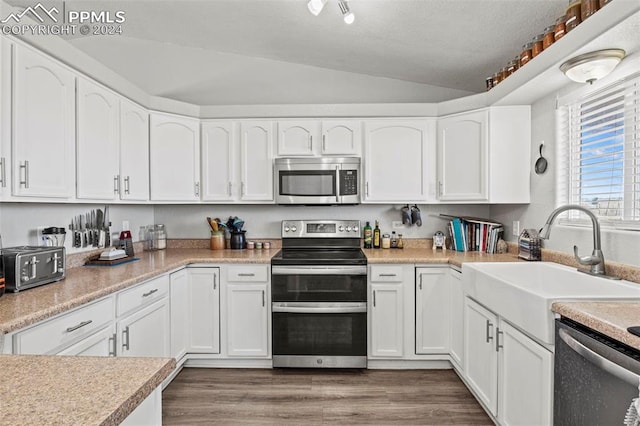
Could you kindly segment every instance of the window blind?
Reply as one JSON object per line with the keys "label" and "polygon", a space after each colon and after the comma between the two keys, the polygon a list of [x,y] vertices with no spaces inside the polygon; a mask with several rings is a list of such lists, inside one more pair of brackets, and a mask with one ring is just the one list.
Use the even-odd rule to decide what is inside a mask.
{"label": "window blind", "polygon": [[[606,225],[628,229],[640,229],[640,76],[636,75],[573,101],[559,108],[557,116],[558,140],[558,204],[578,204],[591,210]],[[568,221],[580,222],[577,212],[569,212]]]}

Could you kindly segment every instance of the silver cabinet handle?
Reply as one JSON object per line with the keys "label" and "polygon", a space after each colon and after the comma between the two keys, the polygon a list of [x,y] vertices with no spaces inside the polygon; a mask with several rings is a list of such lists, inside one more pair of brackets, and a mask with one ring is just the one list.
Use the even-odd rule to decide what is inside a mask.
{"label": "silver cabinet handle", "polygon": [[114,334],[108,339],[109,341],[109,347],[110,345],[108,356],[116,356],[116,352],[117,348],[116,347],[116,333],[112,333]]}
{"label": "silver cabinet handle", "polygon": [[365,193],[368,198],[369,195],[369,187],[368,180],[365,185]]}
{"label": "silver cabinet handle", "polygon": [[373,290],[373,307],[377,306],[376,305],[376,290]]}
{"label": "silver cabinet handle", "polygon": [[122,333],[123,335],[123,343],[122,345],[123,349],[128,350],[130,349],[129,342],[129,326],[128,326],[126,327],[125,327]]}
{"label": "silver cabinet handle", "polygon": [[124,190],[125,194],[130,194],[130,176],[126,176],[124,179],[124,185],[125,189]]}
{"label": "silver cabinet handle", "polygon": [[380,277],[394,277],[398,276],[394,273],[386,273],[382,274],[379,274]]}
{"label": "silver cabinet handle", "polygon": [[25,159],[24,163],[19,166],[20,170],[24,170],[24,180],[20,179],[19,185],[23,185],[25,189],[29,189],[29,161]]}
{"label": "silver cabinet handle", "polygon": [[66,332],[70,333],[92,323],[92,320],[85,320],[87,321],[83,321],[76,325],[71,327],[66,328]]}
{"label": "silver cabinet handle", "polygon": [[265,290],[262,290],[262,306],[264,307],[266,303],[265,298]]}
{"label": "silver cabinet handle", "polygon": [[255,275],[255,273],[238,273],[238,276],[243,277],[254,277]]}
{"label": "silver cabinet handle", "polygon": [[199,182],[195,182],[195,196],[198,197],[200,196],[200,184]]}
{"label": "silver cabinet handle", "polygon": [[213,277],[213,290],[215,291],[217,287],[217,274],[214,274]]}
{"label": "silver cabinet handle", "polygon": [[232,182],[228,182],[228,195],[231,196],[232,194]]}
{"label": "silver cabinet handle", "polygon": [[310,135],[309,140],[309,148],[312,152],[313,148],[313,137],[314,136]]}
{"label": "silver cabinet handle", "polygon": [[576,340],[564,329],[559,329],[559,336],[563,342],[567,344],[572,350],[597,367],[611,374],[635,387],[638,384],[640,377],[634,373],[597,353]]}
{"label": "silver cabinet handle", "polygon": [[5,161],[5,157],[1,157],[3,158],[0,158],[0,179],[1,187],[6,187],[6,172]]}
{"label": "silver cabinet handle", "polygon": [[486,320],[486,342],[489,343],[492,339],[493,341],[493,336],[490,335],[490,331],[493,326],[493,324],[488,320]]}
{"label": "silver cabinet handle", "polygon": [[443,194],[443,185],[442,181],[439,181],[438,184],[438,188],[439,196],[442,196]]}
{"label": "silver cabinet handle", "polygon": [[120,181],[119,183],[120,177],[119,175],[115,175],[114,178],[114,194],[119,194],[120,190],[119,192]]}
{"label": "silver cabinet handle", "polygon": [[241,188],[240,195],[243,196],[244,196],[245,192],[245,186],[244,182],[241,182]]}
{"label": "silver cabinet handle", "polygon": [[419,289],[422,290],[422,275],[420,275],[419,284]]}
{"label": "silver cabinet handle", "polygon": [[503,346],[500,342],[500,336],[503,335],[503,331],[501,331],[498,327],[496,330],[496,352],[499,352],[500,349],[504,347]]}
{"label": "silver cabinet handle", "polygon": [[157,292],[158,291],[157,287],[156,289],[153,289],[143,294],[142,297],[147,297]]}
{"label": "silver cabinet handle", "polygon": [[326,152],[326,135],[323,134],[322,137],[322,149],[323,153]]}

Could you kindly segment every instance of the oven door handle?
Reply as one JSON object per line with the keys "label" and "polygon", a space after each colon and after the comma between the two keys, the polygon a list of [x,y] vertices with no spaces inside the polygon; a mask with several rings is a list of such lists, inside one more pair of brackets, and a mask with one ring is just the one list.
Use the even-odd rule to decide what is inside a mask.
{"label": "oven door handle", "polygon": [[633,386],[637,386],[640,380],[640,376],[613,362],[585,346],[569,335],[571,334],[565,330],[560,328],[559,333],[560,338],[574,351],[597,367],[626,382]]}
{"label": "oven door handle", "polygon": [[363,265],[361,266],[342,266],[330,267],[324,266],[320,267],[316,266],[290,266],[286,267],[276,266],[272,267],[272,274],[275,275],[366,275],[367,271],[367,267]]}
{"label": "oven door handle", "polygon": [[277,313],[300,313],[323,314],[352,313],[367,313],[367,307],[366,302],[344,303],[320,302],[315,303],[311,302],[274,302],[272,305],[272,312]]}

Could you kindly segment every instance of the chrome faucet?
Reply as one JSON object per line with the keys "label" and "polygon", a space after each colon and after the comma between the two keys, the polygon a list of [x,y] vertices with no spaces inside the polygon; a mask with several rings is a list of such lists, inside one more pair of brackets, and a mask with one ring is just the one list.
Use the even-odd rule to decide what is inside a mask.
{"label": "chrome faucet", "polygon": [[594,275],[609,278],[618,279],[606,275],[604,256],[601,249],[600,226],[596,216],[589,210],[579,205],[564,205],[555,209],[549,216],[539,235],[543,239],[548,239],[550,235],[551,225],[559,214],[568,210],[576,210],[584,212],[591,220],[593,231],[593,250],[591,256],[579,256],[578,251],[578,247],[574,244],[574,254],[577,262],[582,265],[590,265],[590,270],[585,272]]}

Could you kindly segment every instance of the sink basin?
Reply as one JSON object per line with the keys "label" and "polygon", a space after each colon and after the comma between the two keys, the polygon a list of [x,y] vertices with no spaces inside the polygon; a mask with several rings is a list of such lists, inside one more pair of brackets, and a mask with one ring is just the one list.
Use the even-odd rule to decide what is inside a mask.
{"label": "sink basin", "polygon": [[581,300],[619,300],[640,299],[640,285],[625,280],[611,280],[586,274],[578,271],[574,268],[549,262],[515,262],[511,263],[463,263],[463,287],[466,294],[543,343],[554,344],[554,315],[551,311],[551,304],[556,301]]}

